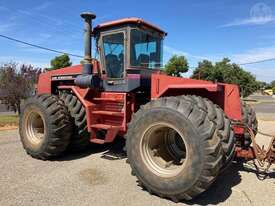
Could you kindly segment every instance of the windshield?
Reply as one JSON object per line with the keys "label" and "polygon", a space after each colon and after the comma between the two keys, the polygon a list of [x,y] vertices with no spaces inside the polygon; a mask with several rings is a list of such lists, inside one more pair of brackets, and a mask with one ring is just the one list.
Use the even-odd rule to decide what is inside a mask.
{"label": "windshield", "polygon": [[105,61],[105,66],[107,74],[107,77],[112,78],[121,78],[123,77],[124,65],[124,32],[119,32],[121,33],[117,33],[103,36],[103,45]]}
{"label": "windshield", "polygon": [[131,66],[139,67],[152,68],[160,68],[162,65],[162,39],[159,37],[155,37],[143,31],[136,29],[132,29],[131,32],[131,45],[130,62]]}

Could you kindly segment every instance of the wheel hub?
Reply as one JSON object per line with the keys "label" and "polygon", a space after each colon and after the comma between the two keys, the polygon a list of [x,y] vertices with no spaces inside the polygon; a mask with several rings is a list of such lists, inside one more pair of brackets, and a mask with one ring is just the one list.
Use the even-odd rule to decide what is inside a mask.
{"label": "wheel hub", "polygon": [[27,137],[32,144],[36,144],[36,145],[41,143],[45,136],[45,121],[40,112],[34,110],[29,113],[26,118],[26,133]]}
{"label": "wheel hub", "polygon": [[140,147],[142,157],[144,162],[149,169],[154,173],[159,176],[168,177],[173,177],[180,173],[183,169],[185,165],[185,161],[187,157],[187,150],[185,144],[184,136],[173,126],[169,124],[165,123],[156,123],[158,124],[150,125],[143,134],[143,135]]}

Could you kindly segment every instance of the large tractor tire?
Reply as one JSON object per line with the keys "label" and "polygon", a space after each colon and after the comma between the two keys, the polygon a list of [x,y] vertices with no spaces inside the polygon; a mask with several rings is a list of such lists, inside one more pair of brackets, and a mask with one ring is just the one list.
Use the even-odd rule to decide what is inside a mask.
{"label": "large tractor tire", "polygon": [[60,96],[60,97],[64,102],[70,112],[71,122],[73,126],[73,132],[70,139],[70,143],[68,147],[69,150],[76,152],[83,150],[90,144],[90,135],[87,129],[86,115],[86,111],[84,107],[77,97],[70,93],[68,93],[62,92]]}
{"label": "large tractor tire", "polygon": [[189,97],[182,96],[180,97],[172,97],[162,98],[150,102],[144,106],[134,115],[127,132],[126,137],[126,144],[128,160],[132,169],[132,174],[137,177],[141,185],[151,193],[161,197],[170,198],[174,203],[184,199],[188,200],[192,199],[206,190],[215,180],[224,164],[225,158],[221,138],[215,134],[217,131],[217,125],[215,121],[210,118],[209,111],[202,108]]}
{"label": "large tractor tire", "polygon": [[236,144],[234,132],[231,126],[231,122],[227,117],[222,109],[217,105],[208,99],[197,96],[191,95],[187,95],[189,96],[184,96],[181,98],[186,98],[190,101],[197,105],[200,109],[205,111],[207,113],[208,117],[211,121],[215,122],[216,126],[216,133],[221,140],[223,150],[225,157],[224,165],[223,166],[224,168],[229,165],[232,161],[235,155],[235,150]]}
{"label": "large tractor tire", "polygon": [[52,95],[45,94],[35,96],[26,100],[22,108],[20,116],[20,125],[19,130],[22,144],[27,153],[33,157],[39,159],[45,160],[53,158],[58,156],[64,152],[68,146],[72,129],[70,121],[69,113],[62,100],[57,97]]}
{"label": "large tractor tire", "polygon": [[[255,110],[249,105],[244,102],[242,102],[242,119],[243,123],[250,127],[253,131],[255,136],[257,134],[258,130],[258,123]],[[250,137],[250,135],[247,130],[244,135],[244,147],[249,147],[251,145],[252,141]]]}

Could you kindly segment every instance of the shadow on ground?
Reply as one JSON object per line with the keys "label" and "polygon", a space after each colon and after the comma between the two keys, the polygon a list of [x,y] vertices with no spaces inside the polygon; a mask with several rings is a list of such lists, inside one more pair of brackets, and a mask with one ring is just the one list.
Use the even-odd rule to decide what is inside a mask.
{"label": "shadow on ground", "polygon": [[[250,164],[246,164],[238,162],[239,163],[234,163],[228,168],[227,168],[225,172],[220,175],[212,186],[205,192],[195,199],[189,202],[186,203],[191,204],[207,205],[211,204],[216,205],[221,203],[225,201],[231,196],[232,192],[232,188],[237,185],[241,182],[241,178],[240,171],[244,172],[253,173],[255,174],[255,179],[257,179],[258,172],[255,168],[255,167]],[[274,170],[270,170],[266,178],[275,178],[275,172]]]}
{"label": "shadow on ground", "polygon": [[99,153],[103,153],[101,157],[101,158],[111,160],[115,160],[122,159],[126,158],[126,153],[123,149],[125,145],[125,140],[121,138],[117,138],[114,143],[101,145],[97,144],[91,144],[85,151],[79,152],[73,152],[69,151],[63,154],[62,156],[52,160],[55,161],[69,161],[84,158],[91,155]]}
{"label": "shadow on ground", "polygon": [[242,168],[241,167],[241,171],[244,171],[250,173],[254,173],[257,178],[262,181],[265,181],[263,180],[268,179],[275,178],[275,168],[271,169],[268,170],[266,174],[263,169],[260,169],[260,171],[257,171],[256,167],[254,166],[253,162],[249,162],[245,164],[244,164]]}
{"label": "shadow on ground", "polygon": [[[202,194],[192,201],[183,202],[192,205],[196,204],[203,205],[207,205],[211,204],[213,205],[217,205],[227,200],[231,196],[232,192],[232,188],[237,185],[241,182],[241,178],[240,171],[251,173],[255,173],[255,180],[257,177],[258,173],[254,166],[250,163],[235,162],[222,173],[208,190]],[[124,153],[125,140],[121,138],[117,138],[115,142],[111,144],[99,145],[92,145],[85,151],[81,153],[70,153],[64,154],[64,156],[54,160],[55,161],[69,161],[79,159],[98,153],[102,153],[101,158],[112,161],[115,160],[123,159],[127,157],[125,151]],[[275,168],[269,171],[267,178],[275,178]]]}
{"label": "shadow on ground", "polygon": [[195,199],[186,203],[191,204],[207,205],[211,204],[216,205],[223,202],[229,198],[232,193],[232,187],[236,186],[237,185],[241,182],[241,176],[239,172],[240,170],[240,164],[233,164],[223,173],[222,173],[208,190],[199,196]]}

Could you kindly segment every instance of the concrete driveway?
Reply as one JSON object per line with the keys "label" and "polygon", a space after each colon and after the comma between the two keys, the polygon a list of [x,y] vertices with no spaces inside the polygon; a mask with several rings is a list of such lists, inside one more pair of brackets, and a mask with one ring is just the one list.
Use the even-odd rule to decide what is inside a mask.
{"label": "concrete driveway", "polygon": [[[6,206],[11,205],[87,205],[97,206],[108,205],[135,205],[144,206],[152,205],[156,206],[169,205],[176,205],[176,204],[168,200],[151,195],[139,187],[135,177],[130,175],[130,168],[126,161],[124,154],[121,151],[121,145],[119,142],[111,146],[100,146],[96,148],[92,148],[84,154],[72,155],[67,155],[54,161],[42,161],[33,159],[25,154],[20,142],[17,130],[0,132],[0,205]],[[275,168],[273,167],[269,176],[266,180],[261,181],[256,178],[255,170],[250,163],[244,165],[238,164],[234,164],[223,174],[221,174],[217,181],[208,191],[192,202],[188,202],[188,204],[195,205],[218,205],[275,205]],[[261,122],[259,127],[266,131],[275,133],[274,122]],[[178,203],[177,205],[184,205],[187,203]],[[263,138],[259,137],[264,142]]]}

